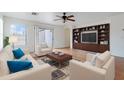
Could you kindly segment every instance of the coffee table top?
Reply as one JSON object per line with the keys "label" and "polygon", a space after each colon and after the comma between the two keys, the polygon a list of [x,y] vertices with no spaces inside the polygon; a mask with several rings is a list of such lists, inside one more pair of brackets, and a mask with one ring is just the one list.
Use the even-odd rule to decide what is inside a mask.
{"label": "coffee table top", "polygon": [[72,55],[67,54],[61,55],[56,54],[53,52],[48,54],[47,53],[47,57],[53,60],[53,61],[62,62],[68,61],[72,59]]}

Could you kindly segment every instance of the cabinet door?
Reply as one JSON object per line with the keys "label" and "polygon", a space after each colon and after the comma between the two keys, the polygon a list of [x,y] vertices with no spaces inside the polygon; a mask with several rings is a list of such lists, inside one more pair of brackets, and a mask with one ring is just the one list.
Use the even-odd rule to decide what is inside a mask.
{"label": "cabinet door", "polygon": [[81,49],[84,50],[89,51],[98,52],[98,44],[88,44],[82,43],[81,45]]}
{"label": "cabinet door", "polygon": [[82,49],[82,47],[80,43],[74,43],[73,46],[74,49]]}
{"label": "cabinet door", "polygon": [[109,46],[107,45],[99,45],[99,51],[98,52],[102,53],[108,50],[109,50]]}

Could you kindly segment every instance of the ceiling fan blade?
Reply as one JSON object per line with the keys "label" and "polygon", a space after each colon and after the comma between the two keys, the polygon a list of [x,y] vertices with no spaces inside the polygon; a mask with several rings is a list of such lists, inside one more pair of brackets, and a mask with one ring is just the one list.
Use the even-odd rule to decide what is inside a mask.
{"label": "ceiling fan blade", "polygon": [[73,19],[66,19],[70,21],[76,21]]}
{"label": "ceiling fan blade", "polygon": [[62,18],[62,16],[56,15],[56,17]]}
{"label": "ceiling fan blade", "polygon": [[54,19],[54,21],[63,20],[61,19]]}
{"label": "ceiling fan blade", "polygon": [[74,17],[74,15],[70,15],[70,16],[67,17],[70,18]]}

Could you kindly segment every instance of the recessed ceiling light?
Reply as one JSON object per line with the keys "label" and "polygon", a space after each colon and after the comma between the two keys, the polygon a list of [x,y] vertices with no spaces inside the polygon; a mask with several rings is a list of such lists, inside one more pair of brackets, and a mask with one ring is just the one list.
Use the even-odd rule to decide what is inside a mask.
{"label": "recessed ceiling light", "polygon": [[32,12],[31,14],[34,16],[39,15],[39,13],[37,12]]}

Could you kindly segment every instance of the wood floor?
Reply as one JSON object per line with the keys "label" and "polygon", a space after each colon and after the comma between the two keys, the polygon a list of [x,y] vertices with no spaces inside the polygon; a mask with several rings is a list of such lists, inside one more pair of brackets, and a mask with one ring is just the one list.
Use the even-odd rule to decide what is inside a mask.
{"label": "wood floor", "polygon": [[115,79],[118,80],[124,80],[124,58],[116,57],[115,58],[115,69],[116,75]]}
{"label": "wood floor", "polygon": [[[116,77],[115,75],[115,80],[124,80],[124,58],[119,57],[115,57],[115,71]],[[76,53],[75,49],[65,48],[61,49],[54,49],[54,51],[59,51],[70,54],[74,56],[75,54],[77,57],[78,53]],[[85,51],[85,53],[86,53],[86,52]],[[80,54],[79,53],[79,55],[80,55]]]}

